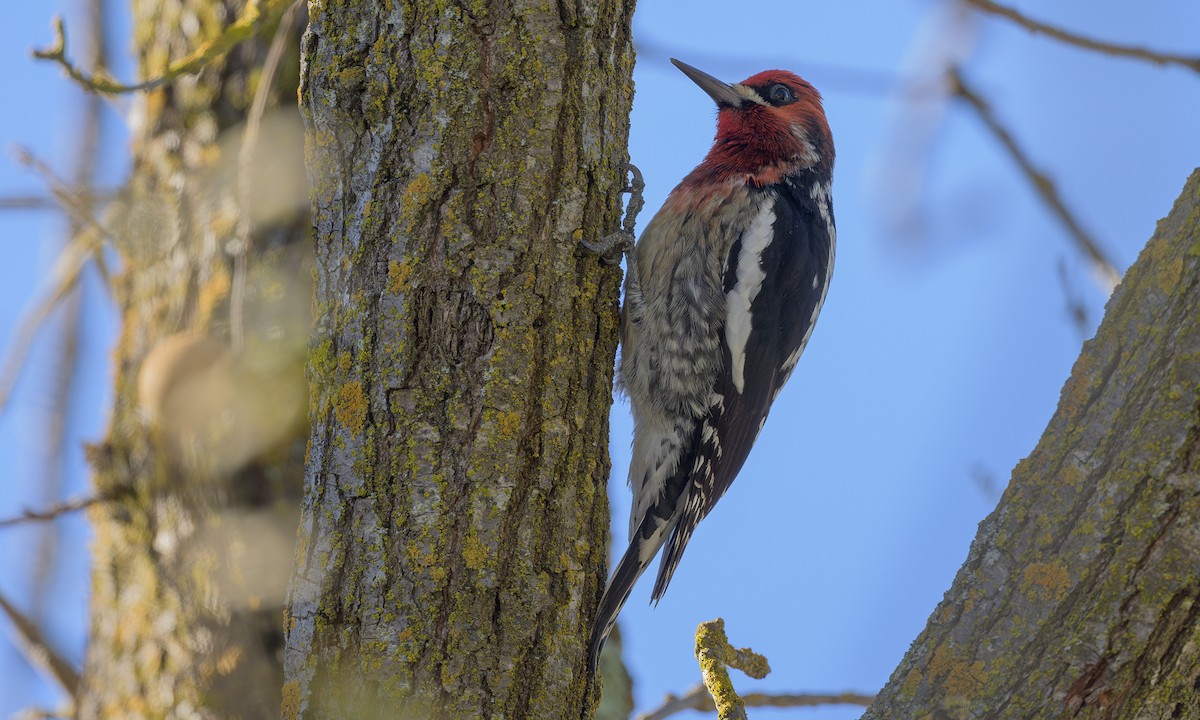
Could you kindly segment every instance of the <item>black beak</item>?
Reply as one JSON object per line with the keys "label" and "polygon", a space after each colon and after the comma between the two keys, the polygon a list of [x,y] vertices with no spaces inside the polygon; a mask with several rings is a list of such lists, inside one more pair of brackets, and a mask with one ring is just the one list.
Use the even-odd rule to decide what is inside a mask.
{"label": "black beak", "polygon": [[711,97],[720,108],[726,106],[735,108],[741,106],[745,99],[728,84],[698,69],[671,57],[671,62]]}

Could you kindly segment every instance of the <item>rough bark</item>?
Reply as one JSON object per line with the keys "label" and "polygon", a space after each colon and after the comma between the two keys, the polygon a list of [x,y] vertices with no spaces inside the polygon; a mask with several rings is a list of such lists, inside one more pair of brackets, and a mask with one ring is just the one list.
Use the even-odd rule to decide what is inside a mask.
{"label": "rough bark", "polygon": [[[97,493],[110,499],[95,506],[89,641],[78,718],[266,718],[278,714],[281,680],[282,608],[288,572],[268,572],[272,563],[287,563],[297,520],[304,440],[286,440],[305,430],[286,421],[289,392],[303,409],[303,349],[307,343],[307,292],[282,280],[303,272],[304,259],[289,248],[307,247],[308,221],[303,203],[267,223],[257,215],[246,305],[246,349],[240,354],[228,348],[231,263],[227,250],[236,222],[232,177],[237,144],[272,28],[264,28],[264,40],[245,43],[200,73],[134,98],[133,167],[123,212],[106,215],[120,261],[113,288],[122,317],[115,361],[114,405],[107,438],[90,449]],[[151,77],[235,20],[242,3],[207,0],[137,0],[132,4],[137,57],[142,77]],[[222,403],[253,376],[253,387],[267,392],[265,403],[283,414],[254,409],[272,427],[253,445],[227,428],[229,405],[212,402],[180,410],[199,398],[171,393],[201,375]],[[139,376],[157,347],[164,394],[157,398],[139,397]],[[284,71],[276,98],[295,98],[296,75]],[[183,331],[208,339],[189,346],[163,341]],[[242,401],[233,412],[234,424],[251,422]],[[294,146],[281,156],[301,156],[298,132]],[[231,368],[242,374],[236,378],[212,373]],[[229,362],[204,366],[203,359],[215,356]],[[280,557],[267,554],[271,544],[284,548]],[[163,355],[163,347],[185,350]]]}
{"label": "rough bark", "polygon": [[864,718],[1200,718],[1200,438],[1200,171],[1196,172],[1111,299],[1097,336],[1086,344],[1064,388],[1057,411],[1034,452],[1017,466],[1000,505],[981,525],[965,565],[931,619]]}
{"label": "rough bark", "polygon": [[578,718],[593,701],[583,672],[588,624],[606,573],[608,416],[615,349],[619,272],[579,249],[579,239],[596,239],[616,228],[632,90],[631,0],[581,0],[556,4],[480,0],[468,3],[353,0],[313,4],[302,48],[301,110],[307,126],[316,242],[316,334],[310,360],[312,435],[285,650],[284,717]]}

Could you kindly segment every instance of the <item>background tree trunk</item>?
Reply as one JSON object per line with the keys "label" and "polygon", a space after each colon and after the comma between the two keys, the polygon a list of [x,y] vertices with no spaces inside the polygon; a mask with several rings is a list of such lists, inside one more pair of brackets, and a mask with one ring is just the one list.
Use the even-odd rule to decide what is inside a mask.
{"label": "background tree trunk", "polygon": [[578,718],[591,701],[583,674],[590,618],[606,575],[608,432],[620,272],[579,249],[578,240],[598,238],[616,229],[632,91],[631,0],[584,0],[553,5],[486,1],[466,4],[356,1],[314,4],[302,48],[301,110],[307,124],[316,234],[316,336],[311,358],[313,428],[285,654],[284,717]]}
{"label": "background tree trunk", "polygon": [[[303,275],[310,227],[305,209],[287,209],[253,235],[246,309],[246,351],[236,355],[228,347],[231,262],[227,250],[236,221],[233,187],[236,147],[266,49],[264,42],[248,41],[199,73],[135,97],[134,163],[123,214],[109,218],[121,267],[113,288],[123,316],[118,346],[113,413],[108,438],[90,450],[97,492],[115,499],[95,506],[90,630],[78,716],[82,718],[263,718],[277,716],[281,682],[282,606],[287,579],[286,565],[297,519],[304,447],[286,413],[289,397],[303,398],[303,355],[289,349],[307,345],[307,288],[293,279]],[[180,331],[209,336],[176,357],[154,361],[176,384],[228,365],[255,376],[276,413],[260,414],[272,436],[252,450],[225,427],[224,407],[190,407],[164,421],[162,411],[183,396],[139,397],[138,380],[146,357]],[[148,79],[223,30],[243,10],[241,1],[141,0],[132,3],[140,73]],[[295,98],[295,52],[277,84],[275,104]],[[292,147],[261,163],[260,169],[300,155],[299,133]],[[223,375],[205,389],[226,392],[229,377]],[[159,428],[147,418],[148,406],[157,404]],[[303,175],[296,158],[294,168],[275,175]]]}
{"label": "background tree trunk", "polygon": [[906,718],[1200,718],[1200,416],[1200,171],[1193,174],[1173,208],[1115,292],[1097,336],[1087,343],[1062,393],[1059,408],[1034,452],[1017,466],[1000,505],[981,525],[966,562],[947,595],[863,719]]}

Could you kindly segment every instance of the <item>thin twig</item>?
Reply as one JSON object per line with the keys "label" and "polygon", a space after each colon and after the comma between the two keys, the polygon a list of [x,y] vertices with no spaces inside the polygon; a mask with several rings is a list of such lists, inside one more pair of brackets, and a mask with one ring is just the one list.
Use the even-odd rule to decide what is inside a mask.
{"label": "thin twig", "polygon": [[966,0],[966,2],[982,11],[1006,18],[1035,34],[1043,34],[1068,44],[1109,55],[1142,60],[1162,66],[1172,64],[1182,66],[1200,73],[1200,56],[1189,56],[1153,51],[1146,48],[1123,45],[1092,39],[1030,18],[1012,8],[987,0]]}
{"label": "thin twig", "polygon": [[301,1],[293,0],[282,15],[266,57],[246,124],[238,157],[236,190],[237,218],[233,248],[233,275],[230,298],[231,345],[236,353],[244,346],[244,304],[247,268],[246,264],[253,224],[250,208],[252,169],[263,117],[291,32]]}
{"label": "thin twig", "polygon": [[1059,258],[1056,269],[1060,285],[1064,298],[1066,314],[1070,318],[1078,333],[1080,342],[1086,339],[1089,335],[1088,330],[1090,323],[1088,308],[1084,300],[1076,290],[1070,276],[1069,269],[1066,262],[1063,258]]}
{"label": "thin twig", "polygon": [[43,162],[26,149],[16,148],[17,160],[39,173],[49,185],[54,196],[69,216],[81,228],[73,236],[58,258],[51,274],[51,288],[44,299],[26,311],[18,325],[13,339],[8,348],[4,364],[0,369],[0,416],[4,411],[33,342],[39,331],[51,314],[75,287],[81,273],[89,258],[95,260],[103,276],[107,276],[102,251],[104,239],[112,236],[103,223],[93,216],[88,205]]}
{"label": "thin twig", "polygon": [[17,380],[24,366],[27,355],[38,332],[59,304],[75,287],[87,257],[81,253],[71,253],[69,247],[58,260],[61,266],[64,260],[69,262],[58,275],[58,280],[46,298],[26,312],[19,323],[0,374],[0,414],[2,416]]}
{"label": "thin twig", "polygon": [[20,650],[32,667],[40,671],[64,690],[73,699],[78,691],[79,673],[68,661],[50,647],[40,629],[27,617],[13,606],[4,595],[0,593],[0,609],[9,619],[15,630],[14,644]]}
{"label": "thin twig", "polygon": [[1074,241],[1090,262],[1103,289],[1110,294],[1120,280],[1120,274],[1111,260],[1095,239],[1085,230],[1075,216],[1066,206],[1053,182],[1042,172],[1036,168],[1026,153],[1017,143],[1013,136],[1000,122],[989,104],[975,91],[966,85],[958,69],[952,67],[948,73],[949,86],[952,93],[965,101],[976,113],[991,133],[1004,147],[1042,200],[1063,224]]}
{"label": "thin twig", "polygon": [[111,499],[110,495],[92,495],[63,501],[49,506],[41,510],[34,510],[26,509],[19,515],[0,520],[0,529],[8,528],[22,524],[53,521],[65,515],[74,513]]}
{"label": "thin twig", "polygon": [[127,84],[115,80],[99,69],[89,74],[75,66],[66,56],[66,30],[61,16],[54,19],[55,41],[49,48],[33,51],[33,57],[58,64],[66,75],[88,91],[112,95],[153,89],[184,75],[198,72],[215,60],[223,57],[236,45],[254,36],[262,24],[267,23],[291,4],[293,0],[251,0],[242,15],[217,36],[203,43],[195,50],[184,57],[169,64],[162,74],[157,77],[137,83]]}
{"label": "thin twig", "polygon": [[21,710],[12,716],[12,720],[72,720],[75,716],[73,705],[67,707],[54,710],[39,708],[30,708]]}
{"label": "thin twig", "polygon": [[32,170],[42,177],[50,189],[53,196],[60,206],[74,222],[84,227],[91,227],[108,240],[115,236],[96,219],[91,210],[91,202],[68,183],[63,180],[43,161],[27,148],[20,146],[13,147],[13,153],[18,163]]}
{"label": "thin twig", "polygon": [[[64,208],[62,204],[54,195],[34,194],[20,195],[0,196],[0,211],[17,210],[60,210]],[[111,202],[119,197],[118,191],[110,188],[94,190],[76,190],[75,196],[79,203],[89,206]]]}
{"label": "thin twig", "polygon": [[[67,451],[70,407],[75,398],[82,317],[82,288],[76,282],[64,299],[59,321],[55,324],[56,346],[46,392],[48,412],[45,419],[41,488],[41,503],[48,504],[60,500],[64,493],[69,455]],[[82,104],[81,112],[73,113],[78,125],[78,145],[73,153],[71,180],[75,197],[79,196],[93,183],[100,145],[103,105],[101,96],[85,93],[76,101]],[[46,619],[44,615],[53,606],[50,595],[60,559],[59,528],[49,523],[38,532],[33,553],[35,559],[29,594],[34,620],[41,625]],[[108,46],[105,28],[105,0],[85,0],[85,14],[88,62],[91,66],[102,69],[108,67]],[[73,218],[69,221],[64,246],[69,246],[72,239],[84,231],[84,224]]]}
{"label": "thin twig", "polygon": [[30,708],[21,710],[11,717],[15,720],[73,720],[75,713],[73,705],[54,710],[39,708]]}
{"label": "thin twig", "polygon": [[[865,707],[870,705],[874,698],[870,695],[848,692],[833,694],[790,693],[786,694],[752,693],[742,696],[745,707],[813,707],[827,705],[853,705]],[[678,713],[688,710],[703,712],[712,712],[717,708],[703,684],[698,684],[682,696],[668,695],[660,706],[649,712],[636,716],[636,720],[662,720]]]}

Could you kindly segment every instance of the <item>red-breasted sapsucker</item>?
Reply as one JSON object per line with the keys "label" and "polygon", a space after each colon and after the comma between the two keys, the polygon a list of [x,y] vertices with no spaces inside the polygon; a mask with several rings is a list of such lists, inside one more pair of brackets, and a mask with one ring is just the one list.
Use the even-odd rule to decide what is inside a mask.
{"label": "red-breasted sapsucker", "polygon": [[831,198],[834,145],[818,91],[805,80],[787,71],[769,70],[729,85],[682,62],[671,60],[718,104],[716,138],[705,159],[674,189],[628,255],[618,383],[629,398],[635,426],[629,481],[633,494],[628,546],[605,590],[594,622],[589,651],[589,668],[594,671],[603,644],[636,581],[666,543],[652,597],[660,600],[696,527],[731,485],[765,422],[770,406],[791,374],[811,334],[829,286],[834,257],[835,228]]}

